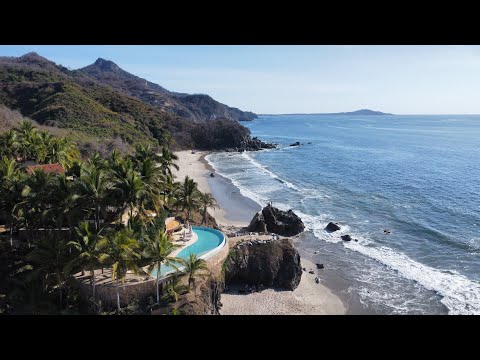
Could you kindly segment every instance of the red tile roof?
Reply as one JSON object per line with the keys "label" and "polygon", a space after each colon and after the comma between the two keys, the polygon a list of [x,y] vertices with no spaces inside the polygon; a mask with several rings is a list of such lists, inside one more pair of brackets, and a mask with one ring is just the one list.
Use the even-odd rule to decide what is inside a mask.
{"label": "red tile roof", "polygon": [[34,171],[39,169],[45,171],[43,172],[50,173],[63,174],[65,173],[65,169],[58,163],[53,163],[55,164],[48,164],[40,165],[28,166],[26,169],[27,173],[32,174]]}

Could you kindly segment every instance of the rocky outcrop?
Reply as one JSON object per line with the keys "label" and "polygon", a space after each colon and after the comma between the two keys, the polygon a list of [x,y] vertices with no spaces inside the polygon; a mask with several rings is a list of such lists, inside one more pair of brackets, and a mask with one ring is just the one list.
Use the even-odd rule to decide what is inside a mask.
{"label": "rocky outcrop", "polygon": [[325,229],[326,230],[330,232],[334,232],[340,230],[340,228],[337,223],[329,222]]}
{"label": "rocky outcrop", "polygon": [[224,289],[224,284],[221,279],[210,277],[206,282],[202,282],[196,292],[192,291],[188,293],[184,302],[179,308],[182,315],[218,315],[221,307],[221,294]]}
{"label": "rocky outcrop", "polygon": [[300,281],[302,273],[302,269],[300,265],[300,256],[297,250],[293,246],[289,239],[282,239],[280,240],[259,240],[243,242],[233,247],[229,256],[224,264],[225,274],[225,283],[231,283],[257,285],[261,285],[269,287],[276,287],[293,290],[297,287]]}
{"label": "rocky outcrop", "polygon": [[297,141],[297,142],[290,144],[291,147],[296,146],[300,146],[301,145],[300,142]]}
{"label": "rocky outcrop", "polygon": [[294,236],[304,231],[305,227],[301,219],[292,210],[284,211],[277,209],[269,204],[261,210],[263,211],[256,214],[249,225],[246,230],[250,232],[269,232],[284,236]]}
{"label": "rocky outcrop", "polygon": [[342,238],[341,239],[344,241],[351,241],[352,239],[350,235],[344,235],[340,237]]}

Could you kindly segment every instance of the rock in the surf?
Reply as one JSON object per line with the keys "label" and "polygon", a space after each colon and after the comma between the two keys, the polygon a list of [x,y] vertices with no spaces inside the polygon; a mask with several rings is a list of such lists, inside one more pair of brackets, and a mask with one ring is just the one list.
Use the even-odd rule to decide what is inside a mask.
{"label": "rock in the surf", "polygon": [[251,232],[268,232],[277,234],[283,236],[294,236],[304,231],[305,227],[301,219],[292,210],[284,211],[277,209],[270,204],[263,208],[261,212],[257,213],[252,220],[246,231]]}
{"label": "rock in the surf", "polygon": [[340,228],[337,223],[329,222],[325,229],[326,230],[330,232],[334,232],[340,230]]}
{"label": "rock in the surf", "polygon": [[340,237],[342,238],[341,239],[344,241],[351,241],[352,239],[350,235],[344,235]]}

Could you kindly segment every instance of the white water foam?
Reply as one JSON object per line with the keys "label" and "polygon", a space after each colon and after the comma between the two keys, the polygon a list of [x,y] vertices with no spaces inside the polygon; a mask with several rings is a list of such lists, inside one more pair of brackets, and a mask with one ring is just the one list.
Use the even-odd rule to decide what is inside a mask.
{"label": "white water foam", "polygon": [[[395,251],[387,247],[375,247],[367,246],[373,242],[360,235],[352,234],[348,225],[341,224],[341,230],[331,233],[324,230],[328,222],[333,217],[328,214],[312,215],[293,209],[304,222],[306,230],[312,231],[315,237],[331,243],[342,243],[347,248],[367,256],[385,265],[389,268],[397,272],[403,277],[415,281],[426,289],[434,291],[443,297],[441,301],[447,308],[450,314],[480,314],[480,284],[462,275],[452,271],[436,269],[412,260],[406,255]],[[231,180],[243,196],[250,198],[261,206],[267,205],[268,199],[242,185],[233,176],[219,172],[213,161],[207,155],[206,159],[217,173]],[[279,177],[248,156],[244,157],[250,162],[267,173],[273,178]],[[341,235],[348,233],[354,238],[358,239],[358,242],[345,242],[341,240]],[[290,205],[282,203],[275,203],[276,207],[285,211],[291,209]],[[307,189],[299,189],[295,187],[297,191],[303,192]]]}
{"label": "white water foam", "polygon": [[277,175],[268,169],[267,166],[261,164],[254,159],[245,152],[240,153],[242,154],[241,156],[248,161],[253,165],[258,168],[262,171],[267,174],[272,178],[277,180],[284,184],[286,186],[290,188],[298,191],[300,189],[299,188],[290,182],[286,180],[282,179]]}
{"label": "white water foam", "polygon": [[376,260],[396,271],[404,277],[415,281],[427,289],[434,291],[444,298],[440,301],[448,308],[449,314],[480,314],[480,283],[471,280],[464,276],[452,271],[436,269],[420,263],[413,260],[406,255],[395,251],[387,247],[371,247],[365,246],[361,243],[351,242],[347,242],[344,246]]}

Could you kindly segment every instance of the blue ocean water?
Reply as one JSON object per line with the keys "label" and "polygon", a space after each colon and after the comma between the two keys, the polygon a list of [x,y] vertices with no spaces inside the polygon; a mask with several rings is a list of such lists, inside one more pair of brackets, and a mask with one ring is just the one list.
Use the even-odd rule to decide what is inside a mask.
{"label": "blue ocean water", "polygon": [[[219,173],[232,181],[244,195],[264,206],[269,200],[280,209],[292,209],[304,220],[307,230],[297,243],[312,260],[324,262],[327,270],[343,284],[339,289],[347,299],[352,299],[368,312],[386,314],[480,314],[480,116],[447,115],[443,116],[363,116],[284,115],[262,117],[245,124],[253,134],[263,140],[280,144],[279,149],[256,152],[211,154],[206,158]],[[331,234],[323,230],[329,221],[339,222],[342,230]],[[343,242],[339,237],[347,233],[359,241]],[[295,141],[300,141],[303,146],[289,147]],[[392,233],[385,235],[383,229],[387,229]]]}

